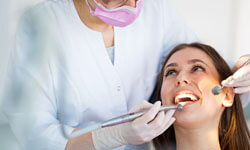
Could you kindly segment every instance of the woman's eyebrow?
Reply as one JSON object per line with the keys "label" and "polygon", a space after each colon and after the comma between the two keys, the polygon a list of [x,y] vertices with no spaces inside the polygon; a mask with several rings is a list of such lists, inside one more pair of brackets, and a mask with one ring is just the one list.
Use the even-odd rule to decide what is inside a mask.
{"label": "woman's eyebrow", "polygon": [[[202,63],[208,67],[209,67],[205,62],[199,59],[192,59],[188,61],[188,64],[192,64],[198,62]],[[166,65],[164,69],[165,70],[169,67],[175,67],[179,65],[176,63],[169,63],[171,64]]]}
{"label": "woman's eyebrow", "polygon": [[178,66],[178,64],[176,63],[171,63],[167,65],[166,65],[164,69],[165,70],[169,67]]}
{"label": "woman's eyebrow", "polygon": [[188,61],[189,65],[190,63],[194,63],[198,62],[202,63],[208,67],[209,67],[205,62],[199,59],[192,59]]}

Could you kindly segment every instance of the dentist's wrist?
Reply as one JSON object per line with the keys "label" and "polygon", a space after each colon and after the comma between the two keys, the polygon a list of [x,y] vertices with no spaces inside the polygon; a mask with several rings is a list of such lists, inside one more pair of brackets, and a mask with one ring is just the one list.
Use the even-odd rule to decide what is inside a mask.
{"label": "dentist's wrist", "polygon": [[[108,127],[97,130],[92,132],[92,138],[93,144],[96,150],[108,150],[116,148],[124,145],[128,145],[128,144],[124,138],[123,139],[122,132],[121,128],[127,128],[124,126],[128,126],[129,124],[130,123],[126,123],[116,126]],[[124,127],[121,127],[122,126]]]}

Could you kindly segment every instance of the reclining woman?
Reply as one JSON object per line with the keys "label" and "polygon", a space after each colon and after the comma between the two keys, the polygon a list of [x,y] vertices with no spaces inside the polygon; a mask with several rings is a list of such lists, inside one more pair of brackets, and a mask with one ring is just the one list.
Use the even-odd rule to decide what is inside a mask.
{"label": "reclining woman", "polygon": [[227,64],[221,56],[211,47],[207,45],[199,43],[192,43],[190,44],[182,44],[175,47],[165,60],[158,80],[156,91],[156,98],[161,100],[163,105],[175,105],[180,104],[184,107],[182,111],[176,111],[174,116],[176,119],[175,123],[166,131],[153,141],[155,148],[167,150],[171,149],[182,150],[250,150],[250,136],[244,115],[239,95],[235,94],[233,88],[224,87],[220,95],[214,95],[211,90],[216,85],[220,84],[221,81],[232,75],[232,72]]}

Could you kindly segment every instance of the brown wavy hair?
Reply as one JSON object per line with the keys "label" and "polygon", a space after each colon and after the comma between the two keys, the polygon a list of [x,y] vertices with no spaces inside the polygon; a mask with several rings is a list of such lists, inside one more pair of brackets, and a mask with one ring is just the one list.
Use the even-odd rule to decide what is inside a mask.
{"label": "brown wavy hair", "polygon": [[[246,121],[243,110],[240,98],[237,93],[234,98],[233,106],[225,108],[220,119],[219,127],[219,138],[220,146],[222,150],[250,150],[250,136]],[[233,74],[230,68],[223,58],[217,53],[215,49],[208,45],[200,43],[192,43],[190,44],[181,44],[177,46],[169,53],[164,62],[160,73],[158,79],[156,87],[154,92],[154,96],[155,100],[161,100],[161,88],[163,80],[164,72],[164,67],[165,65],[173,54],[185,48],[196,48],[204,52],[211,58],[216,69],[219,75],[220,82],[228,77]],[[171,127],[162,134],[153,140],[154,145],[157,150],[172,150],[176,149],[176,142],[173,124]]]}

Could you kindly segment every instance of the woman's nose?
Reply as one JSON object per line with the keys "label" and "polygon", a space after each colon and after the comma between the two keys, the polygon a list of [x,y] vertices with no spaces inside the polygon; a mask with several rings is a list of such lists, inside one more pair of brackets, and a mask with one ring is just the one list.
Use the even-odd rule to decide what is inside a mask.
{"label": "woman's nose", "polygon": [[182,81],[177,81],[176,85],[179,86],[185,84],[183,85],[190,83],[188,81],[184,80]]}
{"label": "woman's nose", "polygon": [[187,76],[183,74],[179,74],[176,79],[176,86],[178,86],[185,85],[190,83]]}

